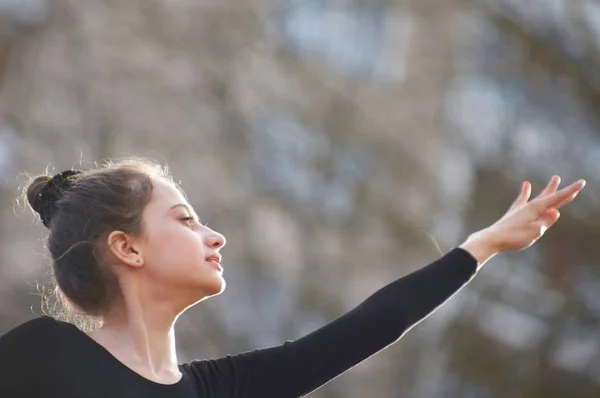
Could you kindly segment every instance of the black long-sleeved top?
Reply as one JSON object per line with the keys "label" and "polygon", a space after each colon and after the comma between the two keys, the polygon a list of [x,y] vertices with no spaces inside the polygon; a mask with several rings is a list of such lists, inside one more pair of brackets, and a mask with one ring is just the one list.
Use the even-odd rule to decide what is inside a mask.
{"label": "black long-sleeved top", "polygon": [[148,380],[120,362],[102,346],[73,325],[44,316],[23,323],[0,337],[0,397],[54,398],[98,398],[102,397],[121,398],[294,398],[304,396],[395,342],[409,329],[441,305],[474,277],[478,268],[477,261],[463,249],[455,248],[438,260],[385,286],[352,310],[313,332],[294,341],[286,341],[282,345],[213,359],[195,360],[178,366],[183,375],[179,382],[167,386]]}

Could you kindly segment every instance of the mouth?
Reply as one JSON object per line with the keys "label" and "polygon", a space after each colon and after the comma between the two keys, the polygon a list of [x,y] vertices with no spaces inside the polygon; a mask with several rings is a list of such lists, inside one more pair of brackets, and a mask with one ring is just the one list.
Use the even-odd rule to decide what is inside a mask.
{"label": "mouth", "polygon": [[206,258],[206,261],[213,261],[219,264],[221,263],[222,257],[221,255],[215,254],[217,255],[212,255]]}
{"label": "mouth", "polygon": [[218,255],[213,255],[206,258],[205,261],[212,264],[215,268],[221,272],[223,271],[223,269],[220,263],[222,258],[221,256],[217,254]]}

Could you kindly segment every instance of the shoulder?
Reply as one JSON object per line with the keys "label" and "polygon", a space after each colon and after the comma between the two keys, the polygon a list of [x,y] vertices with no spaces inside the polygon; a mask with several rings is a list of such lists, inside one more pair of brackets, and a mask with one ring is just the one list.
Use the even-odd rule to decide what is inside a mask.
{"label": "shoulder", "polygon": [[40,396],[38,388],[50,386],[55,378],[57,372],[61,370],[60,362],[56,362],[64,348],[60,341],[68,341],[61,330],[60,322],[48,316],[42,316],[24,322],[7,331],[0,335],[0,373],[2,377],[2,383],[0,383],[0,396]]}
{"label": "shoulder", "polygon": [[26,334],[37,333],[37,332],[50,330],[57,327],[59,322],[53,318],[45,315],[31,319],[20,324],[11,329],[5,333],[0,335],[0,339],[1,338],[18,334]]}
{"label": "shoulder", "polygon": [[49,317],[39,317],[20,324],[0,336],[0,373],[4,375],[9,374],[15,374],[20,370],[29,369],[36,366],[35,364],[42,362],[40,359],[49,360],[53,355],[55,350],[58,345],[58,334],[55,330],[57,321]]}
{"label": "shoulder", "polygon": [[241,352],[236,354],[229,354],[220,358],[195,360],[181,364],[180,369],[189,374],[202,386],[215,396],[259,396],[271,395],[264,393],[264,390],[277,391],[281,387],[280,382],[281,357],[284,348],[289,347],[287,340],[283,345]]}
{"label": "shoulder", "polygon": [[58,321],[48,316],[41,316],[22,323],[0,335],[0,352],[10,347],[15,348],[15,345],[23,344],[28,342],[33,344],[45,341],[56,335],[60,325]]}

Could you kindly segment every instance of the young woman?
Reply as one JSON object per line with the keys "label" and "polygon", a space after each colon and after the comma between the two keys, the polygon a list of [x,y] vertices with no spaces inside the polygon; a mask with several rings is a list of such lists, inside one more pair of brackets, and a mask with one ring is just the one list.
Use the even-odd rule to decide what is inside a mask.
{"label": "young woman", "polygon": [[532,187],[525,181],[519,195],[506,214],[491,226],[469,236],[465,242],[432,263],[383,287],[354,309],[304,337],[278,346],[212,359],[196,360],[179,365],[176,355],[174,327],[176,320],[189,307],[224,290],[220,251],[225,244],[224,236],[201,224],[182,191],[174,182],[165,167],[136,160],[109,163],[97,169],[86,171],[67,170],[52,177],[45,175],[33,179],[27,189],[27,201],[50,232],[47,245],[53,260],[53,275],[60,292],[77,311],[102,319],[103,326],[96,331],[86,332],[69,323],[42,316],[17,326],[0,337],[0,397],[175,398],[280,398],[304,396],[401,338],[403,334],[430,314],[469,282],[489,259],[500,252],[530,247],[559,217],[559,208],[573,200],[586,183],[582,180],[558,191],[561,178],[554,176],[541,194],[529,202]]}

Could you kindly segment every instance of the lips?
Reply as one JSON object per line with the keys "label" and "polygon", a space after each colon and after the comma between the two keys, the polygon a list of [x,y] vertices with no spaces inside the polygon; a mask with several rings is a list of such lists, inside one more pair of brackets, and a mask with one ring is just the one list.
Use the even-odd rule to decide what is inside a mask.
{"label": "lips", "polygon": [[221,255],[215,254],[217,255],[212,255],[206,258],[206,261],[213,261],[219,264],[221,263],[222,257]]}

